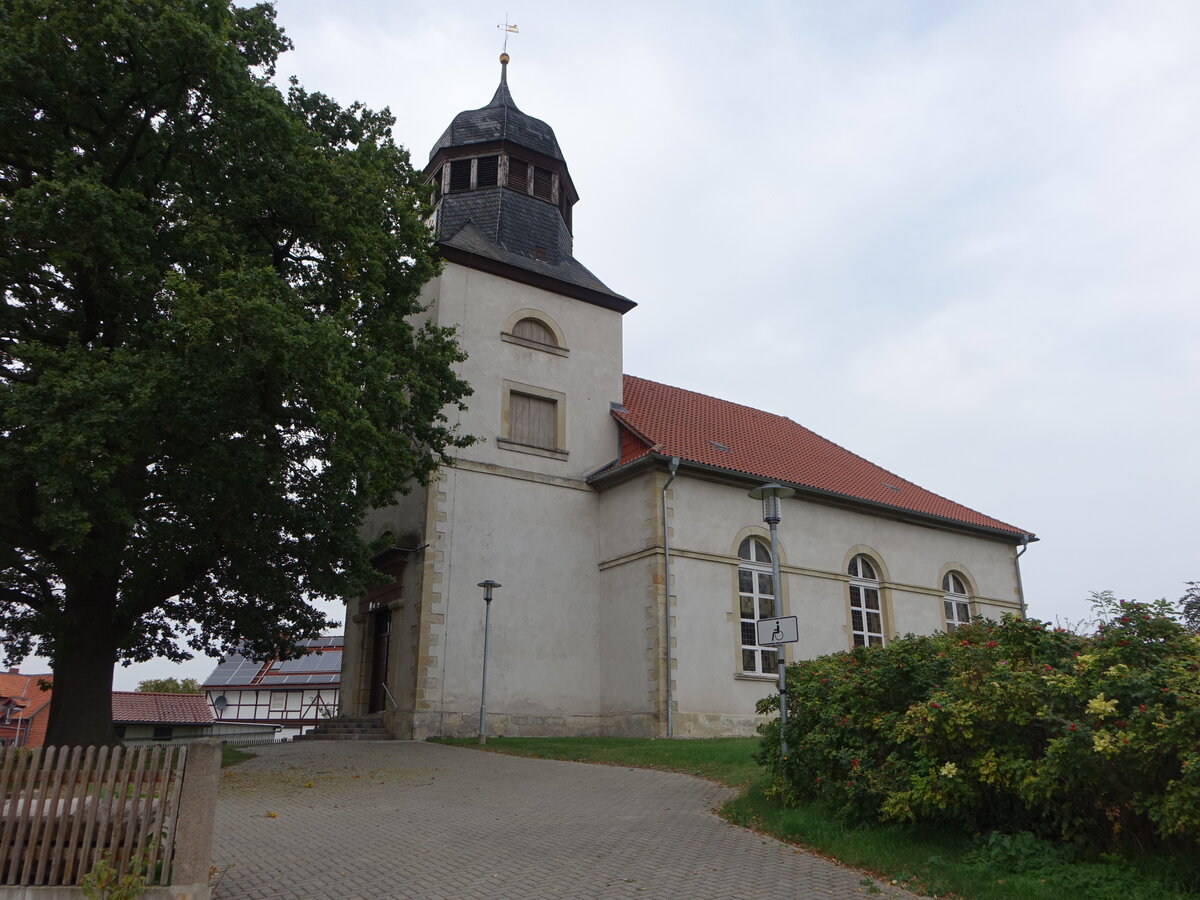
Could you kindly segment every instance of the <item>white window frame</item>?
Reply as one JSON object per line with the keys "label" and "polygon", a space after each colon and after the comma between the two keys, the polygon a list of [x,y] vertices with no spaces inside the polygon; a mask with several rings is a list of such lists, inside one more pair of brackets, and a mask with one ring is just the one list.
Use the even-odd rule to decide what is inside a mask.
{"label": "white window frame", "polygon": [[[778,585],[774,584],[769,546],[762,538],[751,536],[741,541],[738,551],[739,561],[737,573],[737,605],[739,634],[739,670],[743,676],[776,677],[778,672],[778,652],[776,647],[766,647],[758,644],[756,623],[759,619],[780,616]],[[748,559],[743,552],[749,553]],[[768,585],[770,590],[763,590]]]}
{"label": "white window frame", "polygon": [[[885,646],[887,626],[881,586],[877,573],[877,564],[864,554],[857,554],[851,559],[847,572],[851,577],[848,588],[850,619],[851,643],[852,647],[865,646]],[[872,628],[872,615],[878,618],[878,628]]]}
{"label": "white window frame", "polygon": [[950,633],[958,628],[971,622],[970,596],[965,577],[959,571],[952,570],[945,573],[942,580],[943,600],[943,611],[946,632]]}

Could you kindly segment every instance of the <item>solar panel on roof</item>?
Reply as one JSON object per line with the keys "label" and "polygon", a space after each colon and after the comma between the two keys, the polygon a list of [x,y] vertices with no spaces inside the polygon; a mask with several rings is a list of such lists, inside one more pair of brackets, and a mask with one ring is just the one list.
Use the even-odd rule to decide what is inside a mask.
{"label": "solar panel on roof", "polygon": [[221,663],[204,684],[209,685],[242,685],[250,683],[261,668],[261,664],[246,659],[240,656],[231,656]]}
{"label": "solar panel on roof", "polygon": [[[273,662],[270,671],[275,674],[264,676],[260,681],[265,684],[275,684],[288,683],[278,680],[286,676],[308,674],[317,676],[317,684],[337,683],[336,673],[340,672],[344,635],[327,635],[300,642],[301,646],[318,652],[311,652],[298,659]],[[235,653],[226,658],[203,683],[204,687],[244,686],[253,684],[264,667],[264,662],[252,660],[240,654]]]}

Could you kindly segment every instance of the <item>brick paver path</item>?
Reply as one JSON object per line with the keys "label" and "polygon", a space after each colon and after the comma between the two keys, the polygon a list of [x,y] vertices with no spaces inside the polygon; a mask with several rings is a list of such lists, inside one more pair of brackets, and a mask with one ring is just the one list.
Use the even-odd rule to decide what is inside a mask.
{"label": "brick paver path", "polygon": [[260,756],[223,772],[213,858],[222,872],[214,895],[221,900],[260,898],[636,898],[824,898],[913,897],[893,887],[863,884],[864,875],[725,822],[711,811],[732,794],[727,788],[689,776],[607,766],[517,758],[468,749],[413,742],[310,742],[264,747]]}

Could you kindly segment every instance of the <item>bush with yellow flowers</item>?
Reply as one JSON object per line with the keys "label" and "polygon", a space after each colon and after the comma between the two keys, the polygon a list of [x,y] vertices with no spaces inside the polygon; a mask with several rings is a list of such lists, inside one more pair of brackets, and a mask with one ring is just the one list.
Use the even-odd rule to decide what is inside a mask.
{"label": "bush with yellow flowers", "polygon": [[[885,821],[930,822],[977,831],[1030,832],[1103,850],[1170,845],[1194,850],[1200,841],[1200,638],[1179,623],[1169,603],[1120,601],[1105,592],[1093,597],[1098,626],[1092,635],[1080,635],[1033,620],[1007,616],[1000,622],[981,620],[947,634],[899,637],[884,647],[858,648],[789,666],[787,675],[789,696],[788,758],[780,757],[778,718],[763,725],[760,758],[776,775],[778,792],[797,801],[828,800],[852,815]],[[761,700],[758,711],[767,715],[778,710],[778,695]]]}

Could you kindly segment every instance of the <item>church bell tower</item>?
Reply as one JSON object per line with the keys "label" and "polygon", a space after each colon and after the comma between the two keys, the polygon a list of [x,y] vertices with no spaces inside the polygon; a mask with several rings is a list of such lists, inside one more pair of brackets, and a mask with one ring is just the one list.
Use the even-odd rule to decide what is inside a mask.
{"label": "church bell tower", "polygon": [[528,284],[553,290],[624,313],[636,304],[611,290],[573,258],[572,210],[579,197],[553,130],[548,124],[521,111],[514,102],[507,81],[508,53],[501,54],[501,80],[490,102],[484,107],[459,113],[434,145],[426,171],[435,189],[435,226],[443,256],[448,261],[478,267]]}
{"label": "church bell tower", "polygon": [[[436,192],[432,224],[444,267],[422,292],[430,322],[453,329],[466,358],[457,368],[473,390],[465,408],[443,411],[460,432],[477,438],[431,479],[370,516],[363,535],[372,540],[391,534],[405,558],[385,605],[367,603],[348,621],[344,708],[352,714],[380,714],[394,735],[421,738],[431,734],[472,734],[478,726],[480,605],[477,584],[486,579],[502,584],[492,635],[495,688],[489,688],[490,726],[507,734],[581,733],[609,717],[611,705],[597,686],[606,678],[598,637],[603,608],[599,562],[600,497],[586,478],[617,458],[619,440],[611,409],[622,401],[622,322],[635,303],[612,290],[574,258],[572,212],[579,196],[552,128],[517,108],[508,86],[508,55],[503,54],[499,85],[487,106],[458,113],[434,146],[425,172]],[[551,623],[563,623],[576,640],[544,647],[530,641]]]}

